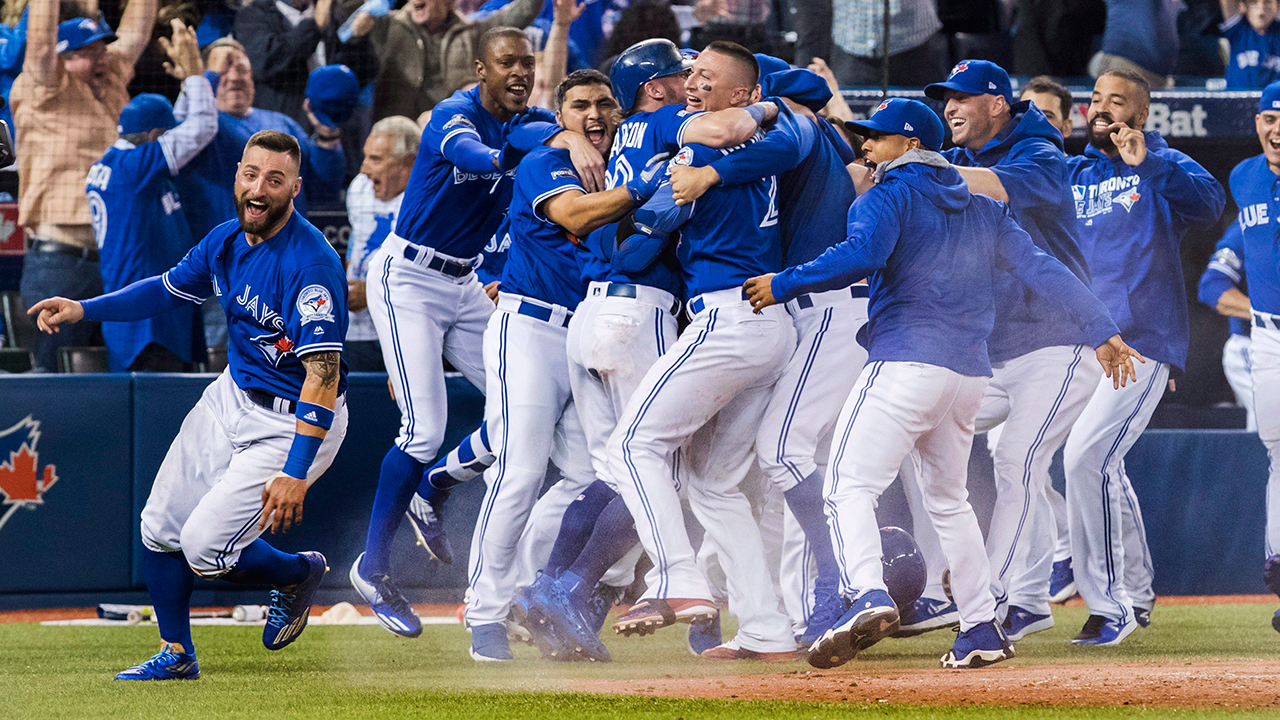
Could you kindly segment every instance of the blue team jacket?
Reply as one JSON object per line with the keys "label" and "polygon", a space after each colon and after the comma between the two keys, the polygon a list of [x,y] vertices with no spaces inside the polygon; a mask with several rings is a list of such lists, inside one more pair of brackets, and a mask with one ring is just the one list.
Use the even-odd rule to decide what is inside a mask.
{"label": "blue team jacket", "polygon": [[1170,148],[1158,133],[1146,131],[1147,157],[1137,168],[1127,165],[1120,157],[1110,158],[1091,145],[1083,156],[1068,157],[1080,243],[1091,269],[1094,293],[1103,300],[1127,342],[1146,357],[1183,369],[1189,341],[1188,309],[1179,246],[1189,227],[1211,225],[1219,219],[1225,204],[1225,191],[1215,178],[1187,155]]}
{"label": "blue team jacket", "polygon": [[870,361],[920,362],[940,366],[968,376],[991,376],[986,340],[994,325],[996,276],[1002,270],[1013,274],[1031,289],[1057,302],[1057,309],[1083,329],[1088,342],[1096,347],[1118,331],[1102,305],[1062,263],[1038,249],[1013,219],[1006,205],[984,196],[972,195],[959,173],[935,153],[915,151],[888,165],[880,183],[856,199],[849,212],[847,239],[806,264],[786,270],[772,278],[772,292],[780,302],[804,293],[842,288],[865,277],[869,278],[869,319],[864,331]]}

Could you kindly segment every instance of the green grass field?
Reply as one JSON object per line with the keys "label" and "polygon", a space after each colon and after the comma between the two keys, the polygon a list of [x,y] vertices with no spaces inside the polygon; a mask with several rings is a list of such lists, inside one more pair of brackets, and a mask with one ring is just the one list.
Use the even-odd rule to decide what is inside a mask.
{"label": "green grass field", "polygon": [[[616,662],[607,665],[553,664],[541,661],[532,647],[516,646],[517,662],[496,666],[476,664],[465,654],[469,636],[460,626],[428,626],[418,640],[405,640],[371,626],[312,626],[293,646],[274,654],[261,648],[259,627],[196,627],[194,636],[204,677],[195,682],[131,683],[113,681],[113,673],[154,653],[159,643],[154,628],[45,627],[32,624],[0,624],[0,718],[306,718],[338,719],[421,717],[442,720],[523,717],[557,720],[580,718],[844,718],[855,712],[890,718],[943,717],[1248,717],[1276,713],[1196,709],[1156,709],[1136,707],[944,706],[874,703],[818,703],[653,698],[573,692],[577,682],[602,679],[637,682],[660,678],[697,678],[758,673],[765,688],[771,674],[805,672],[807,664],[709,663],[684,651],[683,628],[661,631],[657,637],[607,640]],[[1143,662],[1161,666],[1199,660],[1253,658],[1274,660],[1280,653],[1280,635],[1270,629],[1271,606],[1264,605],[1221,605],[1213,606],[1157,606],[1152,628],[1137,632],[1118,649],[1074,648],[1067,641],[1085,620],[1083,608],[1056,608],[1057,627],[1018,643],[1019,657],[1006,664],[1012,666]],[[953,637],[943,630],[908,640],[884,641],[844,668],[852,677],[901,668],[934,668]],[[1000,667],[981,671],[998,684]]]}

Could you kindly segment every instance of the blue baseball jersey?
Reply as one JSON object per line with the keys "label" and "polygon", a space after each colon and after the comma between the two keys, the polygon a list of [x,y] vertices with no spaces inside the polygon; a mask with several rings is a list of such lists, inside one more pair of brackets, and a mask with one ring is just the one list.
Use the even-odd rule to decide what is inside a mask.
{"label": "blue baseball jersey", "polygon": [[1248,279],[1250,303],[1253,309],[1280,315],[1280,231],[1277,226],[1280,215],[1280,178],[1268,166],[1264,155],[1258,155],[1237,165],[1231,173],[1229,182],[1233,198],[1240,209],[1237,224],[1242,234],[1242,246],[1245,275]]}
{"label": "blue baseball jersey", "polygon": [[482,261],[475,271],[477,277],[481,283],[486,285],[495,280],[501,280],[511,242],[509,214],[504,214],[503,218],[494,234],[481,251]]}
{"label": "blue baseball jersey", "polygon": [[[1198,286],[1198,300],[1214,309],[1223,293],[1230,289],[1235,288],[1248,295],[1244,263],[1245,255],[1241,222],[1229,224],[1217,245],[1208,265],[1202,274]],[[1231,316],[1228,320],[1231,334],[1249,335],[1250,322],[1242,318]]]}
{"label": "blue baseball jersey", "polygon": [[[745,184],[713,187],[691,205],[675,207],[670,185],[664,183],[657,192],[636,214],[637,221],[663,232],[681,231],[676,251],[683,273],[687,299],[708,292],[740,286],[752,277],[777,271],[783,266],[777,201],[778,181],[775,175]],[[694,166],[707,165],[731,151],[714,149],[700,145],[685,145],[671,163]]]}
{"label": "blue baseball jersey", "polygon": [[1229,42],[1229,52],[1226,67],[1225,77],[1227,88],[1235,90],[1260,89],[1275,81],[1280,79],[1280,21],[1273,21],[1265,33],[1258,33],[1241,13],[1220,24],[1221,36]]}
{"label": "blue baseball jersey", "polygon": [[671,104],[650,112],[638,112],[631,115],[618,127],[610,154],[607,187],[611,189],[624,185],[642,171],[651,158],[660,153],[674,153],[684,144],[683,135],[686,126],[699,112],[689,110],[679,104]]}
{"label": "blue baseball jersey", "polygon": [[543,147],[535,150],[524,157],[517,170],[509,216],[511,240],[503,273],[501,290],[573,309],[585,298],[586,287],[580,275],[577,242],[566,230],[541,214],[541,204],[558,195],[571,190],[586,193],[574,168],[568,151]]}
{"label": "blue baseball jersey", "polygon": [[1225,191],[1209,172],[1184,153],[1171,149],[1157,132],[1145,132],[1147,156],[1136,168],[1128,165],[1118,156],[1112,159],[1090,145],[1083,156],[1067,157],[1077,220],[1077,236],[1091,272],[1093,292],[1104,301],[1127,343],[1148,358],[1182,368],[1185,362],[1189,340],[1188,310],[1180,254],[1180,244],[1190,226],[1209,226],[1218,221],[1225,204]]}
{"label": "blue baseball jersey", "polygon": [[[460,258],[477,257],[495,233],[511,200],[515,169],[468,170],[458,167],[453,156],[457,140],[465,138],[478,141],[489,148],[499,150],[504,146],[511,124],[498,121],[480,104],[479,87],[457,92],[434,107],[431,119],[423,133],[419,152],[413,166],[395,232],[409,242],[431,247],[444,254]],[[543,110],[532,108],[526,112],[532,119],[553,122],[555,117]]]}
{"label": "blue baseball jersey", "polygon": [[[178,263],[194,243],[173,178],[173,162],[159,141],[136,146],[119,139],[89,171],[86,186],[91,221],[100,253],[100,267],[104,292],[115,292],[136,281],[157,275]],[[144,320],[103,323],[102,332],[107,346],[110,369],[114,372],[126,371],[144,348],[151,343],[162,345],[186,362],[192,362],[195,315],[191,307],[183,307]]]}
{"label": "blue baseball jersey", "polygon": [[[164,286],[174,295],[197,304],[213,294],[227,314],[229,331],[228,368],[240,389],[263,391],[282,398],[297,400],[306,376],[300,357],[312,352],[342,351],[348,322],[347,285],[341,260],[319,230],[294,211],[280,232],[258,245],[250,245],[236,220],[221,224],[196,245],[179,264],[163,275]],[[346,389],[346,361],[342,362],[339,395]]]}
{"label": "blue baseball jersey", "polygon": [[218,131],[214,138],[178,175],[177,185],[193,237],[204,237],[217,225],[236,218],[234,202],[234,178],[246,144],[252,135],[263,130],[276,130],[292,135],[299,142],[302,153],[302,190],[294,201],[296,211],[306,217],[309,204],[322,201],[335,201],[340,197],[346,175],[346,161],[342,148],[328,150],[315,145],[297,122],[285,114],[253,107],[246,117],[238,117],[225,112],[218,112]]}

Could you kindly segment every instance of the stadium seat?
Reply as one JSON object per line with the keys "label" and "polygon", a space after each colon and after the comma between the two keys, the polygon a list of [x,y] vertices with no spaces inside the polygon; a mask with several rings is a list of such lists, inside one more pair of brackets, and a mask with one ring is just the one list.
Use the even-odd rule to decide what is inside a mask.
{"label": "stadium seat", "polygon": [[30,348],[33,335],[36,331],[35,323],[26,313],[26,306],[18,292],[0,292],[0,314],[5,330],[5,337],[4,348]]}
{"label": "stadium seat", "polygon": [[59,373],[105,373],[109,371],[107,351],[105,347],[60,347],[59,352]]}
{"label": "stadium seat", "polygon": [[24,349],[4,347],[6,348],[0,348],[0,373],[21,373],[30,371],[33,366],[33,361],[30,352]]}

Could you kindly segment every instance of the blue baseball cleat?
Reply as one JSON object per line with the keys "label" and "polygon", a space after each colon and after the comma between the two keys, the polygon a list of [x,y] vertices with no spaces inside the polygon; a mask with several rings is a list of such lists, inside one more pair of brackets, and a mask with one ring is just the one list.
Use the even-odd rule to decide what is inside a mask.
{"label": "blue baseball cleat", "polygon": [[700,656],[705,652],[722,644],[723,641],[719,615],[709,620],[701,620],[690,623],[687,638],[688,649],[694,655]]}
{"label": "blue baseball cleat", "polygon": [[513,599],[511,606],[511,613],[514,624],[508,623],[508,642],[529,642],[539,649],[544,659],[559,661],[574,660],[574,654],[567,641],[545,615],[535,608],[533,599],[537,591],[537,584],[550,581],[542,579],[547,575],[540,572],[534,584],[519,591]]}
{"label": "blue baseball cleat", "polygon": [[1119,644],[1138,627],[1137,622],[1131,618],[1124,622],[1098,615],[1090,615],[1078,636],[1071,641],[1073,644],[1097,646],[1114,646]]}
{"label": "blue baseball cleat", "polygon": [[1141,628],[1148,628],[1151,622],[1151,615],[1152,609],[1135,606],[1134,609],[1134,619]]}
{"label": "blue baseball cleat", "polygon": [[952,600],[938,600],[921,596],[901,612],[900,626],[893,636],[897,638],[910,637],[946,627],[957,626],[959,622],[958,608]]}
{"label": "blue baseball cleat", "polygon": [[361,576],[359,568],[365,553],[361,553],[354,562],[349,572],[349,580],[365,602],[369,604],[380,624],[389,631],[402,636],[412,638],[418,637],[422,631],[421,621],[407,600],[386,574],[373,574],[366,578]]}
{"label": "blue baseball cleat", "polygon": [[513,660],[507,635],[507,629],[505,623],[491,623],[470,628],[472,640],[469,652],[472,659],[481,662],[503,662]]}
{"label": "blue baseball cleat", "polygon": [[805,632],[799,638],[798,643],[804,647],[809,647],[838,622],[848,608],[846,601],[836,588],[828,587],[816,587],[814,593],[814,603]]}
{"label": "blue baseball cleat", "polygon": [[542,573],[530,588],[527,596],[529,601],[529,614],[535,623],[549,623],[555,628],[555,632],[565,643],[565,648],[574,656],[591,661],[610,662],[611,656],[596,632],[592,631],[581,609],[577,607],[569,592],[560,581]]}
{"label": "blue baseball cleat", "polygon": [[195,654],[188,652],[176,652],[173,644],[165,643],[159,652],[148,660],[121,672],[114,677],[118,680],[193,680],[201,677]]}
{"label": "blue baseball cleat", "polygon": [[425,548],[433,558],[445,564],[452,564],[453,552],[442,519],[436,510],[443,505],[443,500],[437,501],[434,505],[415,493],[406,514],[416,538],[417,544]]}
{"label": "blue baseball cleat", "polygon": [[1037,614],[1023,608],[1010,605],[1006,617],[1002,625],[1002,629],[1004,634],[1010,642],[1016,642],[1033,633],[1052,628],[1054,624],[1054,619],[1051,614]]}
{"label": "blue baseball cleat", "polygon": [[263,634],[263,644],[269,650],[279,650],[293,642],[306,627],[313,598],[328,570],[324,556],[320,552],[310,551],[299,553],[310,565],[310,571],[306,579],[291,588],[273,589],[270,594],[271,601]]}
{"label": "blue baseball cleat", "polygon": [[889,594],[882,590],[872,590],[860,594],[834,626],[816,641],[809,649],[808,660],[812,666],[822,669],[829,669],[846,663],[854,658],[858,653],[895,632],[899,625],[899,613]]}
{"label": "blue baseball cleat", "polygon": [[963,631],[958,634],[953,646],[941,660],[941,667],[953,669],[968,669],[984,667],[1014,657],[1015,653],[1011,644],[994,622],[988,622],[976,626],[967,631]]}
{"label": "blue baseball cleat", "polygon": [[583,615],[590,628],[594,630],[597,635],[601,632],[609,611],[619,602],[625,592],[625,588],[597,583],[591,594],[586,607],[582,609]]}
{"label": "blue baseball cleat", "polygon": [[1075,582],[1071,558],[1053,562],[1050,580],[1049,597],[1050,602],[1059,604],[1064,603],[1069,599],[1077,594],[1077,586]]}

